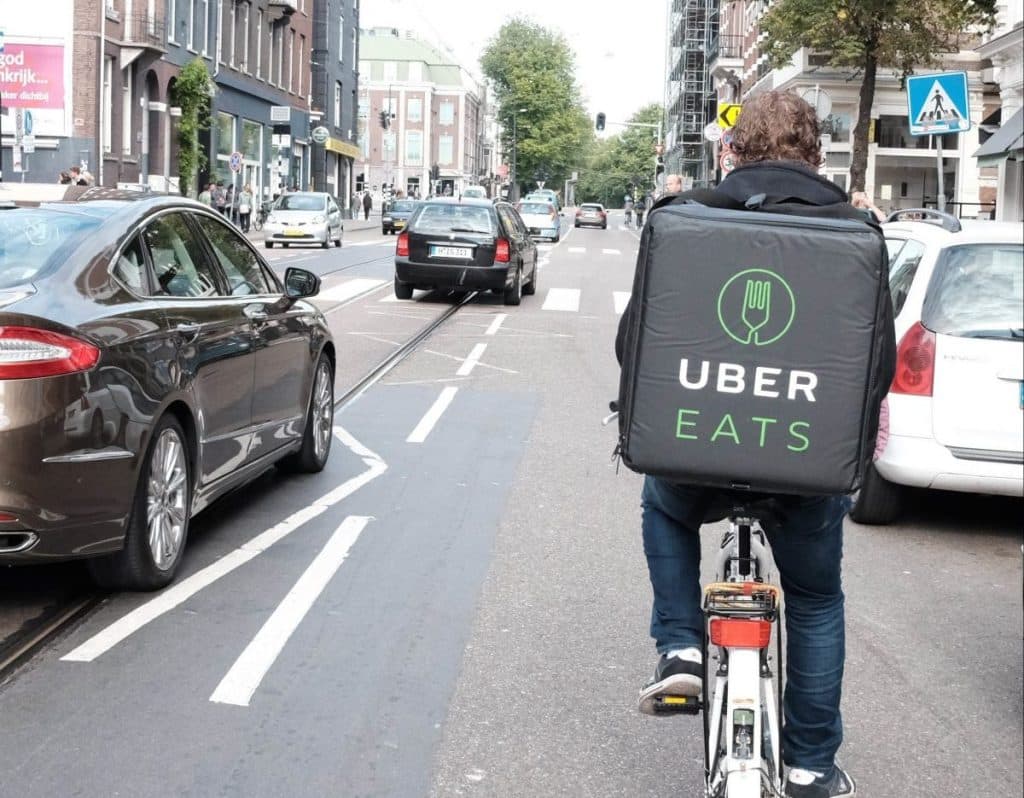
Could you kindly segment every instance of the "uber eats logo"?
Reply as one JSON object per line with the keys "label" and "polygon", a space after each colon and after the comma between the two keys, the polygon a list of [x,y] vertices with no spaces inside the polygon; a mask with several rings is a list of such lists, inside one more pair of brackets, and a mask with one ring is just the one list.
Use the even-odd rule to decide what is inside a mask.
{"label": "uber eats logo", "polygon": [[[707,441],[716,444],[730,444],[756,449],[786,450],[796,453],[807,451],[811,444],[811,424],[799,418],[800,406],[814,401],[819,378],[813,371],[791,368],[767,361],[772,351],[768,348],[762,364],[719,362],[690,357],[680,358],[678,381],[684,390],[695,392],[715,392],[700,403],[705,409],[678,408],[675,423],[675,437],[679,440]],[[796,316],[796,299],[788,283],[776,272],[762,268],[749,268],[738,272],[725,281],[717,296],[717,319],[724,333],[732,340],[744,346],[747,356],[780,340],[789,332]],[[724,401],[722,394],[743,397],[743,402]],[[743,412],[731,409],[727,412],[708,408],[732,408],[743,407]]]}

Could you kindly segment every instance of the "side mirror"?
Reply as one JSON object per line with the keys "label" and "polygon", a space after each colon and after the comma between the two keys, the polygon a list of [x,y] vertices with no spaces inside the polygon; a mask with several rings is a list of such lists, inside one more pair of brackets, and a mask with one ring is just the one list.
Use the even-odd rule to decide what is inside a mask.
{"label": "side mirror", "polygon": [[321,282],[319,277],[307,270],[295,267],[290,267],[286,269],[284,281],[285,289],[285,295],[288,299],[295,300],[314,296],[319,293]]}

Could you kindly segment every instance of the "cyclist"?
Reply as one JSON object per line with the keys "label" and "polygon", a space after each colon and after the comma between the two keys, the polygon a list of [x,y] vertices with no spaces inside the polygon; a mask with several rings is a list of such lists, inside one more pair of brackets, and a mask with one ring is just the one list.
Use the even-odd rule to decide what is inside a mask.
{"label": "cyclist", "polygon": [[637,229],[640,230],[643,226],[643,220],[647,205],[647,198],[641,191],[637,196],[634,206],[634,211]]}
{"label": "cyclist", "polygon": [[[854,781],[834,760],[842,739],[840,700],[845,654],[844,597],[841,585],[842,525],[849,503],[848,496],[790,496],[752,495],[675,483],[647,475],[642,490],[642,538],[654,597],[650,628],[659,656],[654,675],[639,694],[639,710],[652,715],[654,699],[660,695],[698,696],[701,692],[703,619],[699,578],[701,524],[729,516],[734,498],[761,503],[759,515],[771,545],[786,596],[787,674],[784,702],[783,759],[789,768],[785,793],[792,798],[827,798],[855,795]],[[866,220],[837,185],[816,174],[821,158],[818,121],[812,108],[795,94],[771,90],[747,103],[733,131],[732,150],[739,165],[716,189],[701,189],[663,197],[654,207],[689,200],[716,207],[743,209],[748,199],[764,194],[762,209],[823,217]],[[887,357],[883,377],[887,385],[894,371],[895,345],[890,306],[886,327]],[[621,320],[615,350],[621,364],[625,335],[635,302],[631,300]]]}
{"label": "cyclist", "polygon": [[631,225],[632,221],[632,215],[634,203],[631,194],[627,193],[624,198],[625,224],[628,229]]}

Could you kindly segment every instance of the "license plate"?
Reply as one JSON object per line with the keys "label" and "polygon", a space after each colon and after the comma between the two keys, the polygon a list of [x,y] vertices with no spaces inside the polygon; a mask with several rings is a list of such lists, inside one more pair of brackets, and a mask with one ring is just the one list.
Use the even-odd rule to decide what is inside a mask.
{"label": "license plate", "polygon": [[438,246],[430,246],[430,256],[434,257],[457,258],[470,258],[472,249],[460,247]]}
{"label": "license plate", "polygon": [[286,228],[283,232],[284,236],[295,237],[300,237],[304,235],[303,231],[299,229],[295,228]]}
{"label": "license plate", "polygon": [[406,221],[402,220],[396,220],[394,221],[394,225],[397,229],[398,228],[404,227]]}

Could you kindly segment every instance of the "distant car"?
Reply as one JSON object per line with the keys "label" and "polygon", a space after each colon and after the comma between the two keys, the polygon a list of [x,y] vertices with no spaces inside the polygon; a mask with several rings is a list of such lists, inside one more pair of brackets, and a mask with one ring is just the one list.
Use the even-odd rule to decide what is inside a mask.
{"label": "distant car", "polygon": [[149,590],[171,583],[183,556],[191,517],[219,497],[265,471],[273,462],[297,471],[318,472],[327,463],[333,432],[334,343],[322,312],[304,299],[318,293],[320,281],[312,272],[289,267],[282,283],[256,250],[223,216],[196,202],[179,198],[93,189],[76,201],[46,202],[0,210],[0,563],[42,563],[85,557],[96,581],[107,587]]}
{"label": "distant car", "polygon": [[409,219],[417,204],[417,200],[405,199],[399,199],[391,202],[387,208],[382,213],[382,234],[393,234],[404,229]]}
{"label": "distant car", "polygon": [[553,204],[546,200],[523,200],[516,207],[524,223],[532,236],[547,238],[555,242],[559,241],[561,220],[558,212]]}
{"label": "distant car", "polygon": [[603,205],[596,203],[582,203],[575,213],[574,227],[578,228],[582,226],[597,226],[603,229],[607,229],[607,213]]}
{"label": "distant car", "polygon": [[281,195],[273,204],[263,227],[265,247],[272,248],[276,242],[286,247],[292,244],[317,244],[326,249],[333,240],[336,247],[342,247],[343,225],[342,214],[334,197],[324,192],[292,192]]}
{"label": "distant car", "polygon": [[545,199],[553,204],[557,210],[561,211],[562,205],[557,193],[553,190],[549,189],[535,189],[528,194],[525,200],[534,200],[540,198]]}
{"label": "distant car", "polygon": [[462,190],[462,197],[464,198],[487,199],[487,191],[481,186],[468,186]]}
{"label": "distant car", "polygon": [[434,198],[423,202],[415,210],[406,229],[399,235],[396,246],[394,290],[397,299],[412,299],[414,288],[427,289],[488,290],[503,294],[505,304],[518,305],[523,294],[534,295],[537,285],[537,248],[518,213],[507,203],[473,199]]}
{"label": "distant car", "polygon": [[[862,485],[850,516],[861,523],[889,523],[898,517],[903,497],[903,486],[1016,496],[1024,495],[1024,235],[1018,222],[963,221],[932,210],[897,213],[883,228],[890,254],[890,288],[895,312],[898,353],[896,374],[888,396],[890,427],[887,445]],[[931,221],[901,220],[908,215]]]}

